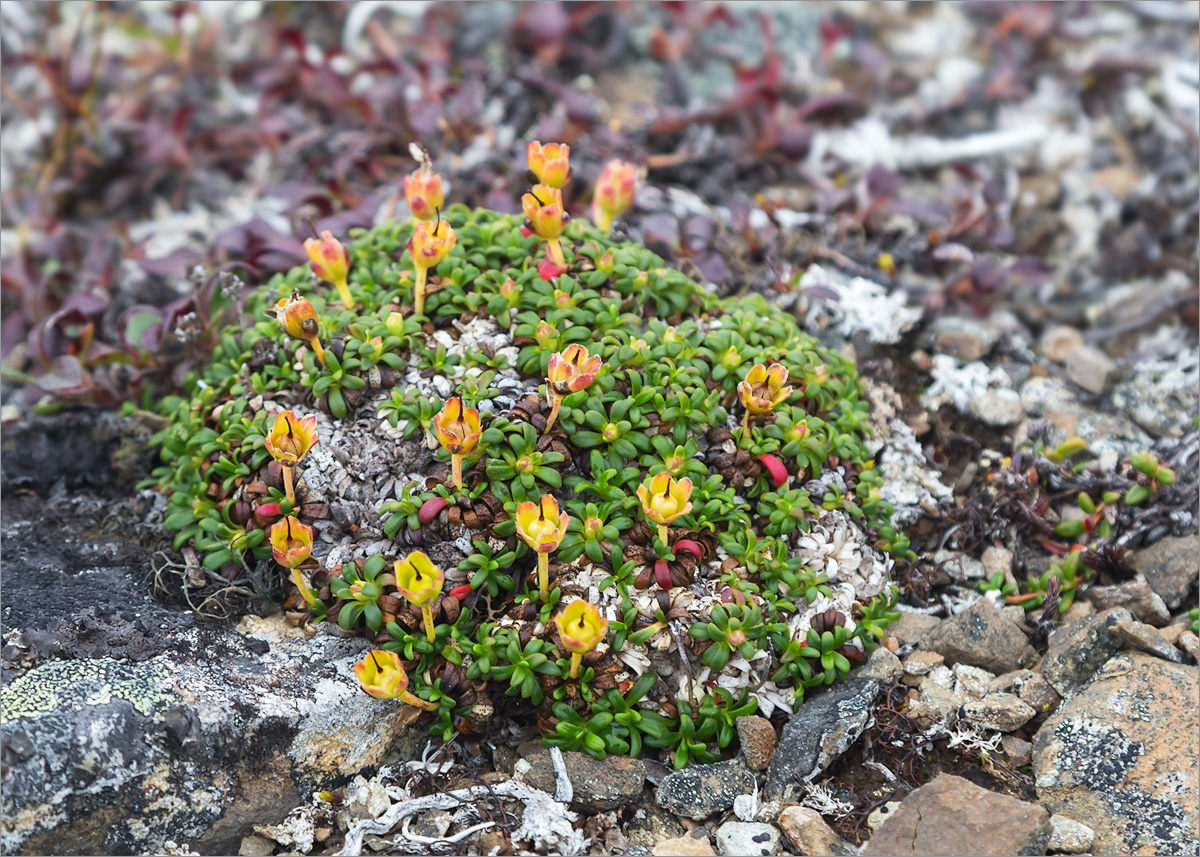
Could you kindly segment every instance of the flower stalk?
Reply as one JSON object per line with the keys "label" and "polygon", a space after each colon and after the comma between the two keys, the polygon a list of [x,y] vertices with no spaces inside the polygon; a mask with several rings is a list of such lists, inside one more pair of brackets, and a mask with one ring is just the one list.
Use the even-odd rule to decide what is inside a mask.
{"label": "flower stalk", "polygon": [[440,210],[436,220],[418,222],[408,243],[415,265],[414,300],[414,307],[416,315],[423,315],[428,270],[436,266],[444,260],[456,243],[457,235],[454,229],[447,222],[440,220]]}
{"label": "flower stalk", "polygon": [[539,596],[543,602],[548,602],[550,593],[549,580],[549,554],[555,550],[567,533],[569,517],[565,511],[560,512],[556,499],[550,493],[541,496],[540,505],[526,500],[517,507],[516,516],[516,530],[518,535],[533,549],[538,553],[538,574]]}

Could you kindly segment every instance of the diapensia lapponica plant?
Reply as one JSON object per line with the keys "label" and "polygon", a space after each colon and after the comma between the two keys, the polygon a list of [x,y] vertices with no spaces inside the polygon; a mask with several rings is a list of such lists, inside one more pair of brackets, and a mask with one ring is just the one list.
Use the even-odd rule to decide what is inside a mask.
{"label": "diapensia lapponica plant", "polygon": [[[178,549],[191,542],[206,568],[232,581],[277,564],[287,615],[310,632],[324,621],[364,635],[372,646],[356,669],[365,692],[418,706],[443,738],[486,733],[493,713],[530,717],[552,744],[593,754],[654,752],[678,766],[732,752],[735,718],[749,712],[788,715],[812,687],[834,683],[881,640],[892,617],[886,555],[911,556],[906,538],[892,527],[868,443],[868,410],[854,366],[755,297],[719,300],[643,247],[609,238],[611,227],[633,201],[636,168],[617,161],[606,167],[591,198],[601,226],[568,215],[571,172],[566,144],[529,145],[530,187],[517,216],[449,204],[427,158],[404,185],[413,217],[339,238],[325,233],[308,243],[312,264],[279,276],[246,296],[248,326],[225,330],[205,372],[188,378],[187,395],[162,403],[171,424],[156,437],[164,462],[151,481],[170,498],[166,524]],[[435,443],[444,464],[379,501],[379,518],[354,523],[390,540],[393,549],[328,567],[324,541],[338,499],[307,487],[331,425],[364,421],[387,424],[404,443]],[[497,408],[501,379],[519,382],[529,393],[513,407]],[[447,377],[454,392],[445,399],[404,379]],[[507,347],[482,348],[464,332],[482,324]]]}

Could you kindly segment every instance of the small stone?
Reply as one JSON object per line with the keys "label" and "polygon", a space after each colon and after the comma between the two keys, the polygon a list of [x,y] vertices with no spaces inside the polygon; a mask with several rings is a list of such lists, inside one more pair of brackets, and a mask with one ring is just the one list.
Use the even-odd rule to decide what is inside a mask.
{"label": "small stone", "polygon": [[1082,335],[1076,328],[1067,326],[1057,326],[1046,329],[1039,342],[1043,354],[1050,360],[1060,365],[1065,363],[1068,355],[1073,348],[1084,344],[1084,339]]}
{"label": "small stone", "polygon": [[1174,646],[1178,645],[1181,636],[1189,627],[1181,620],[1177,620],[1158,630],[1162,637],[1170,644]]}
{"label": "small stone", "polygon": [[780,833],[775,827],[764,823],[738,821],[722,824],[716,831],[717,851],[722,855],[729,857],[767,857],[778,852]]}
{"label": "small stone", "polygon": [[1130,611],[1122,606],[1098,613],[1076,624],[1060,626],[1049,637],[1047,651],[1041,668],[1043,676],[1060,695],[1066,696],[1077,691],[1089,682],[1098,669],[1112,657],[1121,652],[1121,643],[1107,631],[1120,621],[1132,619]]}
{"label": "small stone", "polygon": [[855,676],[815,696],[800,707],[784,727],[767,773],[764,795],[769,799],[783,796],[785,788],[808,783],[821,773],[861,735],[870,720],[878,687],[875,679]]}
{"label": "small stone", "polygon": [[873,833],[878,831],[882,825],[901,805],[901,801],[889,801],[877,807],[869,813],[867,820],[867,826]]}
{"label": "small stone", "polygon": [[980,560],[984,568],[984,575],[989,578],[1000,572],[1006,575],[1011,573],[1013,561],[1013,556],[1012,552],[1003,547],[992,545],[983,551]]}
{"label": "small stone", "polygon": [[1179,637],[1179,647],[1186,653],[1193,663],[1200,662],[1200,637],[1195,633],[1191,631],[1186,631]]}
{"label": "small stone", "polygon": [[1200,554],[1200,535],[1189,535],[1182,537],[1168,537],[1130,554],[1128,564],[1145,577],[1152,590],[1159,595],[1169,610],[1179,610],[1197,581],[1197,558]]}
{"label": "small stone", "polygon": [[1012,693],[1035,710],[1035,723],[1052,713],[1062,698],[1041,673],[1030,670],[1019,670],[999,676],[992,681],[989,687],[989,692],[1001,692]]}
{"label": "small stone", "polygon": [[1020,629],[1000,614],[988,599],[982,598],[967,610],[942,622],[928,647],[943,655],[948,663],[964,663],[978,666],[997,674],[1035,665],[1039,656]]}
{"label": "small stone", "polygon": [[1024,623],[1027,614],[1023,607],[1013,604],[1007,604],[1000,608],[1000,614],[1002,618],[1006,619],[1013,624],[1019,627]]}
{"label": "small stone", "polygon": [[1079,344],[1068,351],[1066,361],[1066,373],[1068,378],[1081,387],[1097,395],[1103,395],[1110,390],[1115,380],[1117,372],[1116,364],[1103,351],[1087,345]]}
{"label": "small stone", "polygon": [[942,621],[939,617],[920,613],[901,612],[900,618],[889,624],[888,630],[889,634],[895,637],[901,645],[911,645],[919,647],[923,647],[941,625]]}
{"label": "small stone", "polygon": [[955,679],[954,688],[961,696],[979,698],[986,696],[990,691],[990,684],[995,678],[994,674],[985,670],[965,664],[956,664],[951,668]]}
{"label": "small stone", "polygon": [[1093,829],[1085,825],[1060,814],[1053,814],[1050,819],[1051,833],[1047,846],[1047,850],[1071,854],[1083,854],[1090,850],[1094,841],[1095,833]]}
{"label": "small stone", "polygon": [[1135,580],[1112,586],[1094,586],[1089,588],[1084,596],[1100,611],[1116,607],[1126,607],[1136,620],[1160,627],[1170,622],[1171,616],[1164,602],[1145,581]]}
{"label": "small stone", "polygon": [[[646,773],[645,761],[624,756],[610,756],[601,762],[582,752],[568,751],[563,753],[564,764],[573,790],[572,808],[589,813],[606,812],[637,801],[642,795]],[[542,746],[530,747],[523,745],[519,750],[530,767],[521,774],[522,781],[549,794],[555,794],[556,782],[553,763],[548,749]]]}
{"label": "small stone", "polygon": [[928,336],[929,343],[936,352],[950,355],[966,362],[979,360],[988,354],[998,341],[1002,331],[997,325],[964,316],[942,316],[932,324]]}
{"label": "small stone", "polygon": [[964,701],[960,695],[952,690],[947,689],[930,680],[928,675],[921,685],[918,699],[909,701],[906,710],[906,715],[917,721],[923,726],[928,726],[941,721],[954,721],[957,717],[957,713]]}
{"label": "small stone", "polygon": [[1011,767],[1018,768],[1030,764],[1032,757],[1032,750],[1033,746],[1031,742],[1010,734],[1006,734],[1001,738],[1000,747]]}
{"label": "small stone", "polygon": [[697,835],[687,835],[677,838],[665,840],[658,843],[651,849],[651,853],[657,857],[716,857],[716,853],[713,849],[705,830],[701,828],[696,831]]}
{"label": "small stone", "polygon": [[451,814],[443,810],[435,810],[419,815],[414,821],[411,829],[419,835],[431,838],[440,838],[444,836],[452,824]]}
{"label": "small stone", "polygon": [[868,657],[866,663],[858,674],[875,679],[883,686],[889,685],[902,675],[904,670],[899,658],[892,652],[882,645],[876,647]]}
{"label": "small stone", "polygon": [[1151,625],[1133,620],[1118,622],[1109,629],[1111,633],[1131,647],[1175,663],[1181,663],[1182,659],[1177,649],[1167,641],[1159,631]]}
{"label": "small stone", "polygon": [[904,661],[904,670],[906,674],[919,676],[928,674],[933,668],[944,663],[945,657],[939,653],[922,650],[918,650],[909,655]]}
{"label": "small stone", "polygon": [[832,830],[816,810],[802,806],[790,806],[779,815],[779,826],[797,854],[806,857],[810,855],[850,855],[856,852],[855,847]]}
{"label": "small stone", "polygon": [[756,785],[755,779],[738,758],[713,764],[696,765],[671,773],[663,779],[657,790],[657,803],[677,815],[701,821],[710,815],[730,809],[738,795],[753,793]]}
{"label": "small stone", "polygon": [[1017,424],[1023,418],[1024,412],[1019,393],[1015,390],[1004,388],[996,388],[972,398],[969,404],[970,413],[982,422],[991,426],[1003,427]]}
{"label": "small stone", "polygon": [[760,716],[755,715],[739,717],[735,722],[743,755],[748,766],[753,770],[763,770],[767,768],[775,751],[777,735],[769,720]]}
{"label": "small stone", "polygon": [[962,707],[962,716],[967,722],[1000,732],[1014,732],[1033,719],[1036,713],[1034,709],[1014,695],[1007,693],[995,693],[981,699],[968,701]]}
{"label": "small stone", "polygon": [[265,837],[255,834],[243,838],[240,844],[238,854],[242,857],[265,857],[274,853],[275,843]]}
{"label": "small stone", "polygon": [[861,855],[897,855],[901,857],[916,855],[1043,855],[1050,834],[1049,813],[1040,806],[986,790],[960,777],[942,773],[932,781],[909,794],[898,809],[863,847]]}
{"label": "small stone", "polygon": [[504,850],[508,843],[506,835],[502,832],[489,830],[482,833],[480,837],[480,853],[484,855],[494,853],[504,853]]}
{"label": "small stone", "polygon": [[1077,598],[1071,605],[1066,612],[1062,614],[1061,620],[1063,625],[1074,625],[1096,613],[1095,607],[1088,601]]}

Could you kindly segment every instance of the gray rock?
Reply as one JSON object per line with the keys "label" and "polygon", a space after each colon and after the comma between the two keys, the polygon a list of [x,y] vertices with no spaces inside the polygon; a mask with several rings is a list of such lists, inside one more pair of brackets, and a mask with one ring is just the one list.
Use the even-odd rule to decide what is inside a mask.
{"label": "gray rock", "polygon": [[877,646],[868,657],[866,663],[858,674],[875,679],[883,686],[889,685],[903,673],[904,669],[898,657],[892,652],[883,646]]}
{"label": "gray rock", "polygon": [[1085,591],[1084,597],[1094,605],[1097,611],[1118,607],[1126,607],[1137,620],[1160,627],[1170,623],[1171,615],[1164,602],[1145,581],[1128,581],[1114,586],[1093,586]]}
{"label": "gray rock", "polygon": [[747,765],[753,770],[763,770],[767,768],[774,753],[777,741],[777,735],[770,721],[765,718],[756,715],[737,718],[736,723],[740,746]]}
{"label": "gray rock", "polygon": [[1121,642],[1110,633],[1110,628],[1122,621],[1129,621],[1132,617],[1127,608],[1119,607],[1098,613],[1074,625],[1058,627],[1050,636],[1042,668],[1043,676],[1060,695],[1067,696],[1077,691],[1089,682],[1098,669],[1121,650]]}
{"label": "gray rock", "polygon": [[927,336],[929,346],[936,352],[950,355],[966,362],[979,360],[988,354],[995,345],[1002,332],[1000,327],[985,321],[963,316],[941,316],[933,323]]}
{"label": "gray rock", "polygon": [[1200,661],[1200,638],[1194,632],[1186,631],[1180,636],[1179,643],[1179,647],[1186,653],[1193,663]]}
{"label": "gray rock", "polygon": [[1011,734],[1006,734],[1001,738],[1000,747],[1006,758],[1011,768],[1018,768],[1030,763],[1032,759],[1032,743]]}
{"label": "gray rock", "polygon": [[1000,427],[1015,425],[1025,416],[1019,393],[1015,390],[997,387],[973,398],[968,405],[970,413],[985,424]]}
{"label": "gray rock", "polygon": [[1092,393],[1102,396],[1111,389],[1116,377],[1117,369],[1116,365],[1110,357],[1102,351],[1093,347],[1080,344],[1068,351],[1066,363],[1066,374],[1070,380]]}
{"label": "gray rock", "polygon": [[981,699],[967,701],[962,707],[961,718],[973,724],[1005,733],[1016,731],[1032,720],[1036,713],[1034,709],[1014,695],[1007,693],[995,693]]}
{"label": "gray rock", "polygon": [[1047,329],[1040,338],[1039,343],[1043,354],[1052,361],[1060,365],[1066,362],[1067,356],[1075,346],[1084,344],[1084,339],[1081,333],[1074,327],[1059,325]]}
{"label": "gray rock", "polygon": [[1182,659],[1178,650],[1166,640],[1156,627],[1134,620],[1118,622],[1110,628],[1110,633],[1131,647],[1175,663],[1181,663]]}
{"label": "gray rock", "polygon": [[738,758],[713,764],[695,765],[672,773],[663,779],[657,790],[657,803],[677,815],[696,820],[701,820],[713,814],[732,808],[735,798],[740,795],[753,793],[756,785],[755,779]]}
{"label": "gray rock", "polygon": [[1120,457],[1149,449],[1153,440],[1139,425],[1118,412],[1104,412],[1082,404],[1064,380],[1052,378],[1034,377],[1024,383],[1020,389],[1024,408],[1031,416],[1044,418],[1039,420],[1025,420],[1013,431],[1013,446],[1019,446],[1030,440],[1030,432],[1035,429],[1043,436],[1047,447],[1051,448],[1071,437],[1080,437],[1087,443],[1089,452],[1096,456],[1113,455]]}
{"label": "gray rock", "polygon": [[275,843],[263,836],[257,834],[253,834],[242,839],[238,852],[239,857],[267,857],[274,853]]}
{"label": "gray rock", "polygon": [[1087,852],[1091,849],[1096,833],[1089,827],[1060,814],[1053,814],[1050,819],[1051,833],[1046,850],[1070,854],[1082,854]]}
{"label": "gray rock", "polygon": [[909,675],[916,676],[926,675],[937,666],[944,664],[946,658],[939,653],[923,650],[916,650],[903,661],[904,672]]}
{"label": "gray rock", "polygon": [[768,771],[764,793],[768,799],[781,797],[787,787],[809,783],[861,735],[869,721],[878,686],[874,679],[855,676],[804,703],[785,725]]}
{"label": "gray rock", "polygon": [[994,678],[989,687],[990,691],[997,692],[1012,693],[1035,710],[1034,723],[1039,723],[1056,709],[1061,700],[1059,693],[1054,689],[1041,673],[1030,670],[1019,670]]}
{"label": "gray rock", "polygon": [[768,824],[749,822],[727,822],[716,829],[716,840],[718,853],[732,857],[764,857],[778,853],[780,833],[776,828]]}
{"label": "gray rock", "polygon": [[1111,402],[1155,437],[1180,437],[1192,429],[1200,394],[1198,375],[1200,364],[1195,350],[1182,348],[1175,357],[1162,360],[1140,360],[1133,368],[1134,376],[1113,389]]}
{"label": "gray rock", "polygon": [[911,645],[919,647],[924,647],[940,626],[942,621],[939,617],[920,613],[901,612],[900,618],[889,625],[888,630],[889,635],[894,636],[901,645]]}
{"label": "gray rock", "polygon": [[1197,585],[1200,551],[1200,535],[1164,538],[1154,544],[1136,551],[1129,556],[1128,564],[1143,575],[1151,587],[1162,599],[1168,609],[1177,610],[1182,606],[1189,593]]}
{"label": "gray rock", "polygon": [[1031,666],[1037,662],[1038,656],[1021,629],[1000,614],[988,599],[982,598],[967,610],[942,622],[936,633],[929,642],[929,648],[943,655],[948,663],[963,663],[981,667],[997,674]]}
{"label": "gray rock", "polygon": [[[573,790],[572,807],[582,812],[593,813],[609,811],[637,801],[641,796],[645,784],[646,768],[644,760],[621,756],[609,756],[601,762],[582,752],[568,751],[562,753],[564,764]],[[526,783],[552,795],[556,793],[556,781],[550,751],[538,742],[536,746],[522,745],[520,752],[530,768],[519,776]]]}

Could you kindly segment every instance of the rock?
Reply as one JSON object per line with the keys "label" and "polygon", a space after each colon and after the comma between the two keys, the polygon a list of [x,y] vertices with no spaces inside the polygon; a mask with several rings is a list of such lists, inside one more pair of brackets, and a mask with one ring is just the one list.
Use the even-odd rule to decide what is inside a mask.
{"label": "rock", "polygon": [[266,857],[274,853],[275,843],[263,836],[256,834],[250,836],[244,837],[240,844],[238,852],[239,857]]}
{"label": "rock", "polygon": [[918,650],[907,657],[903,663],[905,674],[919,676],[928,674],[933,668],[944,663],[945,659],[943,655],[932,651]]}
{"label": "rock", "polygon": [[985,424],[1000,427],[1015,425],[1024,417],[1024,411],[1019,393],[1015,390],[1004,388],[989,389],[988,391],[971,399],[969,406],[970,413]]}
{"label": "rock", "polygon": [[1159,437],[1180,437],[1194,429],[1194,419],[1200,399],[1200,385],[1198,381],[1200,362],[1195,349],[1179,349],[1176,356],[1162,360],[1139,360],[1133,368],[1134,376],[1114,386],[1111,398],[1112,405],[1121,410],[1152,435]]}
{"label": "rock", "polygon": [[785,788],[810,782],[849,747],[864,731],[870,718],[878,687],[874,679],[856,676],[832,687],[803,704],[784,727],[768,770],[764,793],[767,798],[783,797]]}
{"label": "rock", "polygon": [[630,845],[652,848],[656,843],[685,836],[686,830],[675,815],[652,801],[643,801],[637,805],[624,829]]}
{"label": "rock", "polygon": [[947,550],[938,550],[932,557],[933,561],[939,564],[944,572],[954,579],[978,580],[985,577],[985,570],[982,562],[966,553]]}
{"label": "rock", "polygon": [[777,735],[770,721],[760,716],[743,716],[736,719],[736,726],[743,755],[748,766],[753,770],[766,770],[775,751]]}
{"label": "rock", "polygon": [[909,645],[924,647],[929,640],[940,626],[942,621],[939,617],[926,614],[902,612],[900,618],[889,624],[888,633],[896,638],[901,645]]}
{"label": "rock", "polygon": [[1060,365],[1064,364],[1070,351],[1076,346],[1084,344],[1084,339],[1082,335],[1076,328],[1062,325],[1049,328],[1043,333],[1039,343],[1043,354],[1050,360]]}
{"label": "rock", "polygon": [[964,663],[981,667],[995,673],[1003,673],[1035,664],[1038,659],[1037,653],[1017,626],[1001,616],[988,599],[981,598],[967,610],[942,622],[929,643],[929,648],[943,655],[948,663]]}
{"label": "rock", "polygon": [[[610,755],[602,762],[582,752],[566,751],[561,755],[573,790],[572,808],[588,813],[606,812],[637,801],[642,795],[646,774],[645,761],[625,756]],[[556,780],[550,752],[538,742],[538,746],[532,748],[522,744],[522,756],[530,767],[518,776],[523,782],[551,795],[556,794]]]}
{"label": "rock", "polygon": [[990,686],[995,677],[994,673],[969,665],[960,663],[954,665],[951,670],[954,677],[954,689],[961,695],[965,697],[982,698],[990,692]]}
{"label": "rock", "polygon": [[979,360],[988,354],[995,345],[1003,330],[998,326],[984,321],[964,316],[940,316],[931,326],[928,335],[929,346],[938,353],[947,354],[966,362]]}
{"label": "rock", "polygon": [[717,850],[719,854],[729,857],[764,857],[778,853],[780,834],[776,828],[770,825],[756,822],[725,822],[716,831]]}
{"label": "rock", "polygon": [[1010,767],[1017,768],[1030,764],[1032,757],[1032,743],[1014,735],[1006,734],[1001,738],[1000,747],[1009,763]]}
{"label": "rock", "polygon": [[1007,575],[1011,574],[1013,559],[1012,552],[1000,546],[992,545],[983,551],[980,561],[984,569],[984,576],[990,578],[999,572]]}
{"label": "rock", "polygon": [[962,707],[961,718],[973,724],[1004,733],[1016,731],[1033,719],[1036,713],[1034,709],[1014,695],[1007,693],[995,693],[981,699],[968,701]]}
{"label": "rock", "polygon": [[1092,393],[1102,395],[1110,390],[1115,380],[1117,372],[1116,364],[1103,351],[1087,345],[1080,344],[1071,349],[1067,354],[1066,365],[1066,375],[1073,382]]}
{"label": "rock", "polygon": [[1135,619],[1159,627],[1169,624],[1171,615],[1162,599],[1153,591],[1147,582],[1134,580],[1113,586],[1093,586],[1085,591],[1084,597],[1094,605],[1097,611],[1118,607],[1126,607]]}
{"label": "rock", "polygon": [[850,855],[856,853],[856,848],[833,831],[816,810],[802,806],[790,806],[779,815],[779,826],[797,854],[806,857],[810,855]]}
{"label": "rock", "polygon": [[1061,814],[1055,814],[1050,817],[1051,831],[1050,839],[1047,844],[1047,850],[1071,854],[1082,854],[1088,852],[1092,847],[1095,835],[1094,831],[1089,827]]}
{"label": "rock", "polygon": [[1048,448],[1052,448],[1071,437],[1079,437],[1087,443],[1090,452],[1103,460],[1105,456],[1126,456],[1148,449],[1152,444],[1152,439],[1139,425],[1118,412],[1103,412],[1082,404],[1065,381],[1053,378],[1032,377],[1021,386],[1022,403],[1028,415],[1045,418],[1040,420],[1025,420],[1013,431],[1013,445],[1018,447],[1029,441],[1031,430],[1035,428]]}
{"label": "rock", "polygon": [[1095,830],[1094,852],[1101,854],[1193,854],[1200,831],[1200,727],[1194,706],[1200,687],[1196,670],[1132,651],[1108,660],[1088,686],[1067,701],[1043,726],[1035,738],[1033,766],[1039,801],[1054,813],[1061,813]]}
{"label": "rock", "polygon": [[1110,628],[1110,633],[1129,646],[1160,658],[1180,664],[1182,659],[1177,649],[1165,639],[1161,633],[1151,625],[1133,620],[1118,622]]}
{"label": "rock", "polygon": [[867,662],[857,674],[878,680],[880,686],[887,687],[903,674],[904,670],[899,658],[892,652],[882,645],[876,647],[867,658]]}
{"label": "rock", "polygon": [[1190,658],[1193,663],[1200,661],[1200,639],[1195,632],[1187,631],[1180,636],[1179,642],[1179,646]]}
{"label": "rock", "polygon": [[1128,564],[1143,575],[1154,592],[1158,594],[1170,611],[1178,610],[1197,583],[1197,558],[1200,554],[1200,534],[1181,537],[1167,537],[1149,546],[1133,552],[1128,559]]}
{"label": "rock", "polygon": [[1074,625],[1058,627],[1049,637],[1047,650],[1042,666],[1042,675],[1061,696],[1068,696],[1083,687],[1103,664],[1121,651],[1121,643],[1108,630],[1122,620],[1128,621],[1133,617],[1125,607],[1118,607],[1098,613]]}
{"label": "rock", "polygon": [[1033,708],[1036,713],[1033,723],[1039,722],[1055,710],[1061,700],[1060,696],[1041,673],[1030,670],[1019,670],[994,678],[989,686],[989,691],[1011,693]]}
{"label": "rock", "polygon": [[1050,833],[1049,813],[1040,806],[991,792],[957,776],[941,773],[931,782],[910,793],[898,809],[863,847],[861,855],[895,855],[902,857],[913,855],[1043,855]]}
{"label": "rock", "polygon": [[652,847],[651,853],[657,857],[716,857],[716,853],[713,849],[708,837],[706,829],[700,828],[691,834],[676,838],[661,841]]}
{"label": "rock", "polygon": [[867,820],[867,828],[873,832],[877,832],[882,825],[901,805],[901,801],[889,801],[872,810],[869,814]]}
{"label": "rock", "polygon": [[1182,635],[1188,629],[1188,625],[1181,619],[1177,619],[1161,629],[1157,629],[1163,639],[1173,646],[1177,646]]}
{"label": "rock", "polygon": [[927,678],[921,685],[918,700],[910,700],[906,709],[907,716],[918,721],[922,726],[928,726],[941,721],[953,721],[957,719],[957,714],[964,701],[961,695],[950,689],[945,688]]}
{"label": "rock", "polygon": [[657,801],[659,805],[678,815],[700,821],[712,814],[732,808],[735,798],[740,795],[752,793],[757,785],[755,779],[738,758],[713,764],[695,765],[673,772],[663,779],[657,790]]}

